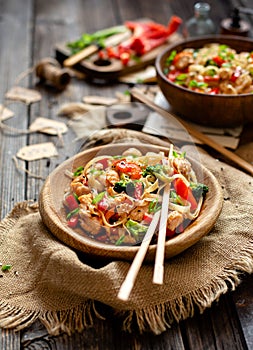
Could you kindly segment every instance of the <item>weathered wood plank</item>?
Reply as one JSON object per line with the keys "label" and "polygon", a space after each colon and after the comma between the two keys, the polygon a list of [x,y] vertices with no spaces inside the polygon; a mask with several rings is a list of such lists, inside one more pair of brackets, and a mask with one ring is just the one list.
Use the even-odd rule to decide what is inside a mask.
{"label": "weathered wood plank", "polygon": [[231,309],[231,301],[229,297],[223,296],[217,304],[214,304],[212,308],[205,310],[203,314],[201,315],[196,314],[193,318],[187,320],[183,323],[185,335],[190,349],[236,349],[241,350],[245,349],[245,342],[243,336],[239,330],[240,326],[239,322],[235,323],[237,319],[236,312],[233,307]]}
{"label": "weathered wood plank", "polygon": [[139,349],[151,350],[155,349],[164,350],[183,349],[185,348],[182,337],[181,337],[179,325],[173,325],[169,331],[157,336],[149,333],[141,335],[131,334],[122,331],[120,323],[107,312],[107,320],[95,320],[94,326],[81,333],[76,333],[69,337],[65,334],[55,337],[49,336],[41,324],[37,322],[25,331],[21,339],[22,349],[27,350],[33,349],[50,348],[52,343],[54,349],[65,350],[92,350],[96,349],[111,350],[115,350],[122,349],[126,350]]}
{"label": "weathered wood plank", "polygon": [[[1,78],[0,91],[1,104],[4,102],[4,95],[13,85],[18,76],[29,68],[30,62],[29,50],[30,46],[31,38],[30,24],[32,19],[32,1],[27,0],[20,2],[13,0],[7,2],[3,0],[0,4],[1,8],[0,10],[2,19],[0,22],[0,40],[1,44],[0,57],[0,74]],[[15,155],[18,149],[26,144],[26,135],[20,136],[13,132],[8,132],[8,135],[1,133],[0,140],[1,149],[0,153],[1,171],[1,176],[0,191],[2,195],[2,199],[0,205],[0,213],[2,218],[10,210],[15,202],[23,200],[25,195],[24,178],[25,174],[16,171],[11,157]],[[5,122],[7,125],[21,129],[26,129],[27,123],[28,107],[21,103],[11,103],[8,107],[16,113],[14,117]],[[23,87],[27,82],[27,78],[22,81]],[[22,45],[17,45],[17,43],[22,43]]]}
{"label": "weathered wood plank", "polygon": [[15,332],[12,330],[6,330],[0,329],[0,349],[3,350],[19,350],[20,348],[20,334],[19,332]]}
{"label": "weathered wood plank", "polygon": [[[0,1],[0,11],[1,15],[0,22],[0,41],[1,45],[0,56],[0,74],[1,78],[0,91],[0,103],[4,103],[4,96],[7,90],[12,87],[18,75],[22,72],[26,71],[30,64],[30,50],[31,35],[30,24],[32,20],[32,0],[23,0],[21,3],[14,0]],[[25,195],[25,174],[16,171],[11,157],[17,153],[18,149],[26,144],[26,136],[19,136],[12,132],[7,134],[0,132],[0,163],[1,167],[0,188],[1,197],[0,204],[0,217],[3,218],[12,208],[15,203],[24,199]],[[25,129],[27,125],[27,117],[28,107],[19,103],[13,103],[8,106],[16,114],[13,118],[5,122],[8,126]],[[0,330],[0,349],[16,350],[20,349],[20,333],[12,330]],[[22,83],[27,84],[27,78]],[[23,43],[18,46],[17,43]]]}
{"label": "weathered wood plank", "polygon": [[249,349],[253,349],[253,321],[252,323],[253,317],[253,297],[252,293],[253,289],[253,276],[252,275],[248,276],[245,276],[245,278],[241,285],[235,291],[232,296],[236,306],[240,323],[248,348]]}

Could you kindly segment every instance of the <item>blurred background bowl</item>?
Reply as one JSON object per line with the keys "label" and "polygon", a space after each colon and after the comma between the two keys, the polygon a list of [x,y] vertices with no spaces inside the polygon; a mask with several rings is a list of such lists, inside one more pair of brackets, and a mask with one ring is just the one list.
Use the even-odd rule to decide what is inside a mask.
{"label": "blurred background bowl", "polygon": [[199,93],[177,85],[167,79],[164,70],[165,62],[167,58],[173,50],[179,52],[187,48],[200,48],[209,43],[218,43],[227,45],[239,52],[245,51],[249,52],[253,51],[253,40],[246,38],[224,35],[214,35],[210,36],[205,36],[192,39],[188,39],[169,46],[158,56],[155,63],[157,75],[157,81],[160,88],[172,108],[172,112],[178,113],[180,117],[198,124],[215,127],[230,127],[253,122],[253,93],[234,95],[211,95],[203,93]]}

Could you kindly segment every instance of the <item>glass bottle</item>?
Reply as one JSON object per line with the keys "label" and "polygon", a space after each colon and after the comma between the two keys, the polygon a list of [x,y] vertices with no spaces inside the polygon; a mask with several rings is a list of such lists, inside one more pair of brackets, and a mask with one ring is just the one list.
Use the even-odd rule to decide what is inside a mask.
{"label": "glass bottle", "polygon": [[187,37],[191,37],[204,35],[213,34],[215,33],[215,27],[214,23],[210,17],[209,18],[210,10],[210,5],[207,3],[203,2],[199,2],[194,5],[194,17],[190,18],[186,23],[185,27],[184,34]]}

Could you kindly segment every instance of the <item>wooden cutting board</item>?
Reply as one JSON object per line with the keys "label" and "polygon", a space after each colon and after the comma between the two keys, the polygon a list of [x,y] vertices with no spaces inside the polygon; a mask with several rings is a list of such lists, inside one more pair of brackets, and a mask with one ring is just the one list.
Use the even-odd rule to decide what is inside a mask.
{"label": "wooden cutting board", "polygon": [[[117,80],[121,76],[131,73],[135,72],[155,63],[155,60],[158,54],[164,50],[168,45],[176,42],[182,39],[181,35],[177,33],[173,33],[168,39],[166,43],[156,48],[144,55],[140,57],[139,61],[134,60],[130,60],[127,66],[122,64],[120,60],[115,59],[105,60],[99,60],[97,53],[88,57],[84,60],[74,66],[73,68],[85,74],[85,76],[92,79]],[[55,46],[56,59],[61,63],[66,59],[70,57],[71,53],[70,49],[67,47],[67,43],[60,43]]]}

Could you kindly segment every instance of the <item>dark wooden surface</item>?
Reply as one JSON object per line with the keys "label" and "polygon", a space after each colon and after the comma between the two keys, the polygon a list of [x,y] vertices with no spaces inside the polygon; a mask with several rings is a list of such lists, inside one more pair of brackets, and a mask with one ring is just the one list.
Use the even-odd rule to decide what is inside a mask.
{"label": "dark wooden surface", "polygon": [[[0,0],[0,96],[2,101],[6,91],[12,87],[20,73],[35,65],[42,58],[54,55],[54,47],[55,43],[76,39],[82,32],[90,32],[110,26],[123,23],[125,20],[146,17],[165,24],[172,14],[180,15],[184,21],[192,15],[194,0],[49,0]],[[94,326],[81,334],[77,333],[70,337],[65,334],[57,337],[50,336],[39,322],[35,322],[32,326],[22,331],[0,330],[0,349],[6,350],[21,349],[47,349],[76,350],[81,349],[90,350],[97,349],[110,350],[127,349],[146,350],[193,349],[214,350],[253,349],[253,276],[245,276],[241,285],[233,292],[221,297],[219,301],[201,315],[197,313],[194,317],[172,326],[172,328],[159,336],[148,334],[143,335],[122,333],[118,324],[110,315],[110,310],[102,310],[108,317],[107,322],[96,320]],[[0,133],[0,160],[1,166],[0,189],[0,215],[2,219],[12,208],[14,203],[28,199],[37,200],[43,182],[30,177],[24,173],[16,170],[12,158],[22,146],[49,140],[57,143],[57,137],[49,138],[42,134],[21,135],[11,132]],[[62,93],[36,84],[38,79],[33,75],[28,75],[22,81],[22,86],[35,87],[41,92],[43,97],[41,102],[28,107],[21,103],[13,103],[9,106],[15,113],[15,117],[6,122],[10,126],[25,130],[38,115],[54,119],[61,120],[57,115],[58,107],[65,101],[80,101],[84,95],[99,94],[103,96],[113,96],[115,90],[123,92],[129,87],[123,84],[104,85],[92,84],[75,79]],[[72,152],[66,146],[74,136],[70,131],[64,137],[65,148],[58,148],[59,158],[31,162],[25,165],[29,171],[45,177]],[[219,22],[229,14],[234,6],[244,6],[253,8],[253,0],[214,0],[208,1],[212,7],[211,14],[219,30]],[[252,17],[246,17],[252,24]]]}

